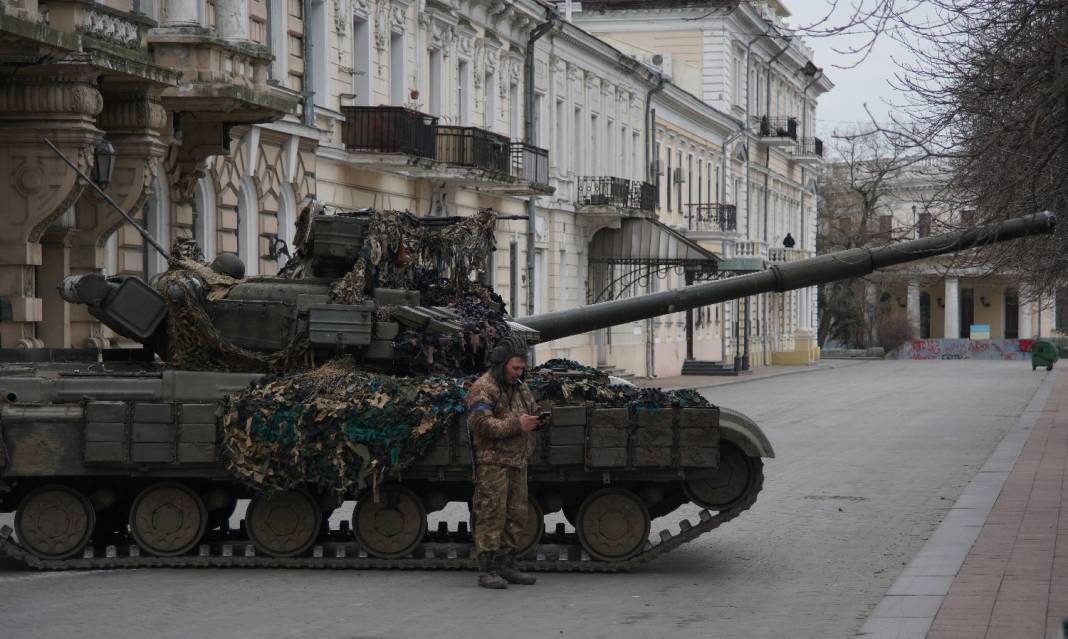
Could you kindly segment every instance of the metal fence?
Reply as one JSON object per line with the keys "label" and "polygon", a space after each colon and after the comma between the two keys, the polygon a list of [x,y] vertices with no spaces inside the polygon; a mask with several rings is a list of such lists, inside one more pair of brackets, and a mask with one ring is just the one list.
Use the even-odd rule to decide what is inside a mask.
{"label": "metal fence", "polygon": [[634,209],[651,212],[655,210],[656,202],[656,189],[654,185],[643,182],[616,177],[598,176],[581,176],[578,182],[578,205],[583,206],[610,206]]}
{"label": "metal fence", "polygon": [[811,138],[801,138],[796,145],[795,155],[801,155],[823,157],[823,143],[821,139],[815,137]]}
{"label": "metal fence", "polygon": [[437,130],[437,159],[454,165],[467,166],[510,175],[512,167],[511,144],[508,138],[486,130],[474,127],[439,126]]}
{"label": "metal fence", "polygon": [[759,134],[763,137],[785,137],[797,139],[797,119],[792,117],[775,117],[761,116],[759,123]]}
{"label": "metal fence", "polygon": [[712,203],[708,204],[691,204],[688,219],[688,226],[690,230],[705,231],[734,232],[737,228],[736,205],[730,204]]}
{"label": "metal fence", "polygon": [[358,106],[343,106],[342,111],[346,118],[342,126],[342,132],[345,145],[351,150],[390,153],[403,153],[432,159],[436,157],[437,118],[412,110],[401,107],[383,106],[374,107]]}
{"label": "metal fence", "polygon": [[511,142],[512,172],[513,177],[538,185],[547,185],[549,181],[549,171],[548,150],[520,142]]}

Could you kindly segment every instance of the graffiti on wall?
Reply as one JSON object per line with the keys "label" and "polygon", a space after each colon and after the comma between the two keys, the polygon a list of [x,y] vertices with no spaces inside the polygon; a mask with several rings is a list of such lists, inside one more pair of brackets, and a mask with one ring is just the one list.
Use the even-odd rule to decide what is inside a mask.
{"label": "graffiti on wall", "polygon": [[895,358],[900,359],[927,360],[950,360],[971,359],[994,360],[1028,360],[1033,339],[996,339],[982,340],[960,339],[918,339],[904,344],[895,351]]}

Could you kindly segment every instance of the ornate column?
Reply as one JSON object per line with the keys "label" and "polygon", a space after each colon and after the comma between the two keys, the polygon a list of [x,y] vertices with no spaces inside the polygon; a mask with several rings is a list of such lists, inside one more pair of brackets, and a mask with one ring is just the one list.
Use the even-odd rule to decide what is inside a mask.
{"label": "ornate column", "polygon": [[0,322],[0,347],[35,347],[44,344],[37,336],[36,323],[43,320],[43,303],[37,291],[54,284],[36,281],[35,267],[42,265],[41,241],[51,224],[69,208],[83,190],[74,173],[40,139],[46,136],[84,171],[91,171],[93,149],[101,134],[92,121],[102,108],[102,98],[90,73],[77,67],[68,74],[42,72],[36,75],[13,73],[0,77],[0,199],[4,204],[0,217],[0,295],[12,306],[12,321]]}
{"label": "ornate column", "polygon": [[944,284],[944,337],[947,339],[956,339],[960,338],[959,278],[955,277],[946,277]]}
{"label": "ornate column", "polygon": [[166,0],[165,5],[166,19],[162,20],[161,27],[201,26],[199,12],[199,3],[195,0]]}
{"label": "ornate column", "polygon": [[1020,301],[1018,304],[1018,337],[1021,339],[1030,339],[1034,337],[1033,318],[1032,319],[1033,303],[1030,299],[1030,291],[1025,289],[1021,289],[1019,297]]}
{"label": "ornate column", "polygon": [[[131,85],[122,91],[108,92],[104,97],[105,105],[97,121],[116,150],[114,175],[106,191],[123,210],[136,218],[151,192],[151,186],[166,148],[159,137],[167,122],[167,114],[158,100],[159,89],[148,86]],[[75,227],[70,236],[69,274],[98,272],[104,267],[104,247],[109,237],[125,224],[122,216],[93,191],[88,188],[76,204]],[[81,305],[70,309],[70,347],[105,347],[109,346],[102,326]],[[51,313],[45,312],[47,322]]]}
{"label": "ornate column", "polygon": [[217,35],[224,40],[235,41],[249,41],[249,15],[248,0],[216,0],[215,7],[215,25]]}
{"label": "ornate column", "polygon": [[910,280],[907,285],[906,315],[909,327],[910,338],[914,340],[921,338],[920,295],[920,284],[916,281]]}

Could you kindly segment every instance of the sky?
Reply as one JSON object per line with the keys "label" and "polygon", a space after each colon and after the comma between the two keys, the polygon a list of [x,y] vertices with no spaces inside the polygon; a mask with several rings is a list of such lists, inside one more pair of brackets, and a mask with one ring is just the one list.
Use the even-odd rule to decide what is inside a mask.
{"label": "sky", "polygon": [[[878,120],[885,121],[893,108],[887,105],[904,102],[899,93],[891,87],[890,82],[899,70],[895,60],[912,62],[913,56],[899,44],[886,37],[880,38],[869,56],[853,69],[836,68],[853,64],[856,58],[835,53],[834,48],[842,49],[866,41],[862,36],[838,36],[825,38],[806,38],[806,42],[815,52],[815,62],[835,84],[835,88],[820,97],[817,112],[817,136],[828,139],[835,128],[843,128],[855,123],[871,123],[871,118],[865,110],[865,105]],[[829,11],[825,0],[786,0],[784,3],[792,14],[788,23],[796,28],[810,25],[821,19]],[[844,14],[831,17],[831,24],[839,24],[847,18]]]}

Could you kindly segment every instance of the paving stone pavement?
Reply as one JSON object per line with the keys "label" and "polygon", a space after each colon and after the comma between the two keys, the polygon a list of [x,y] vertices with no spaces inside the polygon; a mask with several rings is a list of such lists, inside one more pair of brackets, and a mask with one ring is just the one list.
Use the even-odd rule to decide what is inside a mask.
{"label": "paving stone pavement", "polygon": [[1016,639],[1064,639],[1068,612],[1068,487],[1068,374],[1049,375],[1015,425],[964,491],[926,545],[914,556],[862,628],[860,636],[869,639]]}

